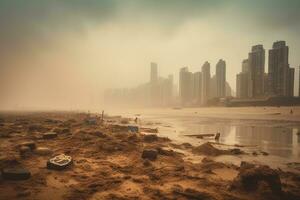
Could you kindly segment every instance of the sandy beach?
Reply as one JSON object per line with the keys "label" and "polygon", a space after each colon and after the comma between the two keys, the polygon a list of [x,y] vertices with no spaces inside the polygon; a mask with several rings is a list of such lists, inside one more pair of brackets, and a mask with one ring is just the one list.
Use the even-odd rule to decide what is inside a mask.
{"label": "sandy beach", "polygon": [[[0,114],[0,166],[2,173],[0,181],[0,199],[50,199],[66,200],[83,199],[194,199],[283,199],[300,199],[300,172],[299,161],[296,160],[290,164],[293,170],[289,171],[251,162],[238,162],[234,164],[226,161],[223,157],[240,158],[244,156],[253,157],[257,156],[245,151],[242,146],[226,146],[218,144],[218,141],[205,141],[198,145],[175,142],[167,137],[157,136],[157,131],[146,120],[142,123],[135,123],[134,118],[122,118],[118,116],[105,116],[103,122],[100,115],[68,112],[6,112]],[[232,116],[245,119],[256,118],[261,115],[261,119],[282,121],[289,120],[290,122],[299,121],[299,108],[293,108],[293,114],[289,114],[289,109],[275,108],[255,108],[251,111],[241,109],[229,108]],[[72,157],[73,164],[62,170],[55,170],[47,168],[47,161],[54,156],[62,153]],[[6,169],[24,168],[30,172],[30,177],[25,180],[10,180],[2,175]],[[210,109],[204,114],[203,109],[196,109],[188,108],[180,111],[180,115],[186,116],[201,113],[209,117],[216,117],[220,115],[217,110]],[[35,149],[23,148],[25,142],[34,143]],[[49,132],[56,133],[55,137],[45,137]],[[50,151],[38,151],[42,148]],[[171,112],[178,112],[178,110],[171,110]],[[134,128],[138,125],[138,131]]]}

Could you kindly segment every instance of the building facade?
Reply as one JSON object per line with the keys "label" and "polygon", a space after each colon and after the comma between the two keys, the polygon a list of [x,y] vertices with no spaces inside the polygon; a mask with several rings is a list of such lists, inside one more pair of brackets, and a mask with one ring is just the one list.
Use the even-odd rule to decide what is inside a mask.
{"label": "building facade", "polygon": [[226,81],[226,62],[224,60],[220,59],[217,64],[216,67],[216,97],[221,98],[226,96],[226,85],[225,87]]}
{"label": "building facade", "polygon": [[273,47],[269,51],[268,77],[269,81],[269,94],[275,96],[289,96],[289,97],[293,96],[294,84],[294,69],[289,67],[289,48],[286,44],[285,41],[278,41],[273,43]]}
{"label": "building facade", "polygon": [[190,72],[189,71],[187,67],[183,67],[185,68],[181,68],[179,74],[179,93],[181,104],[185,105],[186,104],[190,102],[192,98],[192,88],[193,84],[192,79],[192,73]]}
{"label": "building facade", "polygon": [[251,51],[248,55],[248,61],[250,72],[250,92],[250,97],[255,98],[263,97],[264,95],[264,83],[265,63],[265,51],[263,47],[263,45],[256,45],[252,47]]}
{"label": "building facade", "polygon": [[210,95],[210,81],[211,77],[210,72],[210,63],[206,61],[203,65],[202,68],[202,96],[201,94],[202,98],[201,103],[202,105],[206,105],[209,97]]}

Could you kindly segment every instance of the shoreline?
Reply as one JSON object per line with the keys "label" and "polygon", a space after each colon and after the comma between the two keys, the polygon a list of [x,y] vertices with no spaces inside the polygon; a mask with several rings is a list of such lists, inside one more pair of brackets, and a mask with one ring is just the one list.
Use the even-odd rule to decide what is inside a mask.
{"label": "shoreline", "polygon": [[[8,131],[8,135],[0,138],[0,164],[1,169],[14,166],[24,167],[31,172],[31,176],[28,180],[20,181],[10,181],[0,178],[0,199],[48,199],[67,200],[86,199],[90,200],[105,199],[196,199],[201,197],[205,199],[233,199],[240,200],[257,198],[262,199],[296,199],[300,197],[300,191],[298,187],[300,180],[300,163],[294,163],[296,172],[289,172],[278,169],[273,169],[251,161],[234,164],[222,161],[222,156],[229,156],[236,158],[246,155],[242,148],[234,147],[223,149],[212,143],[207,143],[197,146],[193,146],[187,143],[177,144],[165,137],[158,137],[153,129],[144,128],[137,132],[128,126],[134,126],[135,122],[131,119],[107,116],[104,123],[101,123],[101,118],[84,113],[57,113],[40,113],[5,116],[1,115],[1,132]],[[53,156],[63,152],[74,159],[72,166],[61,171],[47,169],[46,164],[47,160]],[[32,141],[39,147],[47,147],[53,152],[47,155],[40,155],[35,151],[29,151],[24,157],[20,155],[19,144],[26,141]],[[244,184],[243,179],[249,173],[254,177],[257,184]],[[43,135],[51,130],[57,133],[57,137],[50,139],[43,139]],[[269,182],[269,178],[260,176],[267,173],[274,181]],[[252,188],[252,192],[248,193],[248,186]],[[187,156],[184,152],[188,152],[193,158]],[[274,183],[279,187],[273,188]],[[49,197],[49,192],[54,195]]]}

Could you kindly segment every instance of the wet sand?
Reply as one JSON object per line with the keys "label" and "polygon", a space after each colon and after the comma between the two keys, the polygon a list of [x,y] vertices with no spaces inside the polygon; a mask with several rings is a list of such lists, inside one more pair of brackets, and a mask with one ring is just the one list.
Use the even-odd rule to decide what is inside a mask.
{"label": "wet sand", "polygon": [[[239,157],[244,155],[243,150],[239,151],[237,147],[224,147],[211,143],[206,143],[202,146],[193,146],[187,143],[181,144],[176,143],[165,137],[146,136],[155,134],[153,129],[141,129],[136,133],[129,131],[128,124],[135,124],[133,119],[124,119],[117,117],[106,117],[103,124],[99,118],[95,121],[87,122],[88,115],[84,113],[67,113],[63,112],[41,113],[0,113],[0,169],[11,168],[17,166],[27,168],[31,173],[29,180],[15,181],[0,179],[0,199],[67,199],[89,199],[93,200],[100,199],[247,199],[300,199],[300,170],[297,162],[291,164],[295,171],[289,172],[279,169],[274,169],[258,165],[254,166],[250,163],[238,163],[234,164],[225,162],[218,158],[224,156]],[[61,171],[47,169],[46,164],[49,158],[62,153],[71,156],[74,160],[73,165]],[[37,147],[47,147],[54,152],[50,155],[38,155],[35,151],[29,152],[25,155],[20,155],[19,144],[26,141],[34,141]],[[43,134],[52,130],[58,134],[57,138],[43,139]],[[143,157],[144,150],[150,150],[155,153],[155,157]]]}

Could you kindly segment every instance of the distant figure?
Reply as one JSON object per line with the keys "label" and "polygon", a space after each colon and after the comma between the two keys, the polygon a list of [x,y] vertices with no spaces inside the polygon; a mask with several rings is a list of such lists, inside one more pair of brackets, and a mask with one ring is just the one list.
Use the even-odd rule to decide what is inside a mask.
{"label": "distant figure", "polygon": [[293,110],[291,108],[290,113],[291,114],[293,114]]}
{"label": "distant figure", "polygon": [[138,118],[136,117],[134,121],[135,121],[136,124],[138,122]]}
{"label": "distant figure", "polygon": [[218,131],[215,136],[215,140],[218,141],[219,141],[220,135],[220,133]]}

